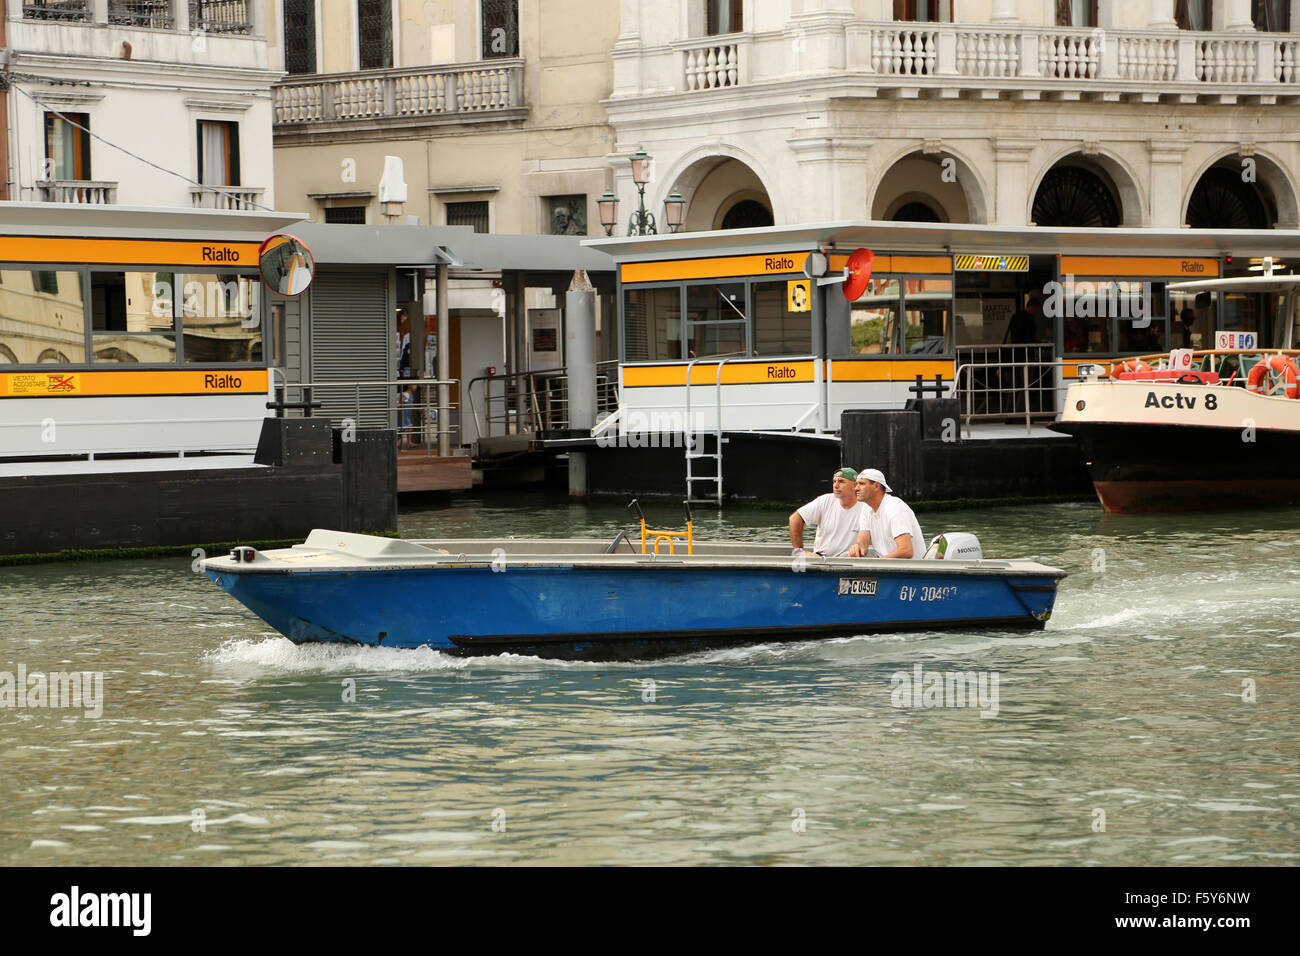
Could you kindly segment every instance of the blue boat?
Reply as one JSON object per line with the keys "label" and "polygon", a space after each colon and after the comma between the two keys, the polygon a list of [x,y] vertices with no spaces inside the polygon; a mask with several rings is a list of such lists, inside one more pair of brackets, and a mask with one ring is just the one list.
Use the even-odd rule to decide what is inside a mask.
{"label": "blue boat", "polygon": [[429,647],[455,655],[504,653],[595,660],[659,657],[707,647],[912,630],[1042,628],[1050,616],[1063,571],[1029,561],[793,557],[783,545],[693,542],[691,554],[607,553],[607,542],[586,539],[409,541],[316,529],[301,546],[262,552],[246,547],[202,563],[207,576],[294,643],[339,642],[398,648]]}

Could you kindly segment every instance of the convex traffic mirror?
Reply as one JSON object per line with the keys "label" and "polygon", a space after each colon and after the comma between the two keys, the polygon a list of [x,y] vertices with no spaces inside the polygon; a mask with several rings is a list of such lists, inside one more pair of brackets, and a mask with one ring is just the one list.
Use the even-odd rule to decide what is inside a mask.
{"label": "convex traffic mirror", "polygon": [[259,266],[263,282],[272,290],[282,295],[295,296],[306,290],[311,283],[314,273],[314,258],[306,244],[296,237],[286,234],[276,234],[263,241],[259,251]]}

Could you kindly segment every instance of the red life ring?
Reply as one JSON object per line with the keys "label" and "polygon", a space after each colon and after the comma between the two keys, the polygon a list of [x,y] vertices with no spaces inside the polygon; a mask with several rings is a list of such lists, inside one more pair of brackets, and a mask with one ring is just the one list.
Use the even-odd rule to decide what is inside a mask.
{"label": "red life ring", "polygon": [[1120,373],[1133,373],[1138,374],[1152,371],[1152,367],[1147,363],[1139,359],[1131,359],[1117,364],[1113,366],[1111,371],[1112,377],[1118,377]]}
{"label": "red life ring", "polygon": [[1276,395],[1282,393],[1289,398],[1296,398],[1300,393],[1300,367],[1290,358],[1279,353],[1255,364],[1250,371],[1246,385],[1250,391],[1263,395]]}

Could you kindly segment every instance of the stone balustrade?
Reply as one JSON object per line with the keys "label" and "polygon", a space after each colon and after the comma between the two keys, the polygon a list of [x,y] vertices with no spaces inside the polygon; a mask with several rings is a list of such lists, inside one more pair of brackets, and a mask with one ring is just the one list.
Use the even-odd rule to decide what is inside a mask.
{"label": "stone balustrade", "polygon": [[[670,49],[641,50],[640,84],[647,90],[662,91],[665,85],[654,82],[654,69],[666,64],[665,56],[677,58],[675,88],[687,94],[814,76],[851,76],[877,87],[880,94],[959,96],[968,91],[985,98],[1078,98],[1090,94],[1113,100],[1124,99],[1234,102],[1239,95],[1274,103],[1279,96],[1300,99],[1300,34],[1142,30],[1087,30],[1014,24],[985,24],[854,21],[844,24],[845,66],[829,69],[801,59],[802,71],[792,71],[791,55],[775,47],[779,44],[792,51],[810,42],[801,31],[710,37],[670,44]],[[615,98],[637,94],[625,88],[615,90]]]}
{"label": "stone balustrade", "polygon": [[41,201],[48,202],[88,204],[112,204],[116,202],[117,182],[64,180],[45,180],[34,183],[39,192]]}
{"label": "stone balustrade", "polygon": [[252,210],[263,208],[262,203],[263,188],[255,187],[223,186],[192,186],[190,190],[192,207],[204,209],[237,210]]}
{"label": "stone balustrade", "polygon": [[471,121],[496,118],[515,119],[523,113],[522,79],[523,61],[519,59],[499,59],[441,66],[358,71],[353,73],[294,76],[283,81],[274,87],[274,122],[277,132],[292,131],[294,127],[309,127],[311,132],[352,126],[359,122],[386,125],[407,125],[412,123]]}

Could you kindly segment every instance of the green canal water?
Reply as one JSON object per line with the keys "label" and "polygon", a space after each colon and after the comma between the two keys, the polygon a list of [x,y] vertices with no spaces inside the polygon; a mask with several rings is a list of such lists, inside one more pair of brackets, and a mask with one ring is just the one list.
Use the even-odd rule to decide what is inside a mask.
{"label": "green canal water", "polygon": [[[1068,570],[1053,618],[1041,633],[910,633],[715,651],[649,663],[587,664],[520,658],[453,659],[427,651],[292,646],[192,569],[188,558],[0,568],[0,672],[102,671],[102,712],[0,707],[0,863],[130,865],[555,863],[570,864],[1295,864],[1300,861],[1300,681],[1300,510],[1140,517],[1104,516],[1092,502],[920,514],[923,531],[974,530],[990,556],[1026,556]],[[530,493],[509,497],[457,497],[406,508],[400,522],[407,537],[612,535],[631,524],[621,503],[580,506]],[[925,671],[998,674],[997,716],[972,708],[899,706],[893,675]],[[732,507],[699,516],[701,538],[785,541],[785,512]],[[653,506],[651,520],[677,526],[678,507]]]}

